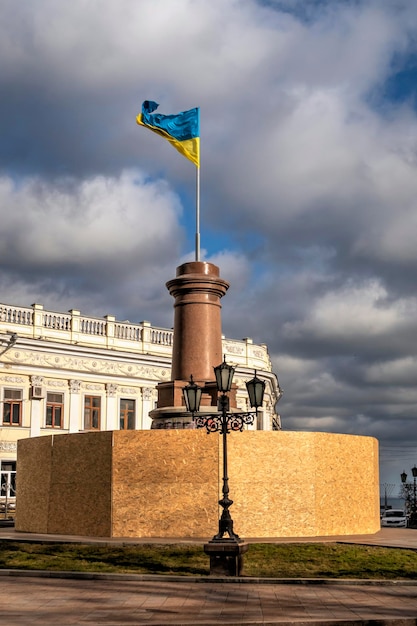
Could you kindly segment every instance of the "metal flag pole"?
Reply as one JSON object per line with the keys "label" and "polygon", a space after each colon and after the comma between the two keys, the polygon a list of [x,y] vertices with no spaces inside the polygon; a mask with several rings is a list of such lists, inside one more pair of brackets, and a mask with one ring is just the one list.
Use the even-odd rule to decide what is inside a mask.
{"label": "metal flag pole", "polygon": [[196,223],[195,246],[195,259],[197,262],[200,261],[200,167],[196,167]]}
{"label": "metal flag pole", "polygon": [[200,260],[200,145],[201,141],[200,134],[200,107],[197,108],[198,122],[198,164],[196,167],[196,224],[195,247],[195,259],[198,263]]}

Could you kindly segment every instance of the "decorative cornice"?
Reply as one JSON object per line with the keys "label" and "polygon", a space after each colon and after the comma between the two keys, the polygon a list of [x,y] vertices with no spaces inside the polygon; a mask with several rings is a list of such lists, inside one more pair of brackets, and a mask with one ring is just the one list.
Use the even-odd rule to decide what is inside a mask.
{"label": "decorative cornice", "polygon": [[118,390],[120,394],[130,395],[136,395],[138,394],[140,390],[139,388],[129,387],[119,387]]}
{"label": "decorative cornice", "polygon": [[50,368],[54,370],[59,369],[80,372],[95,372],[99,374],[121,376],[136,378],[145,378],[158,381],[169,380],[170,372],[169,368],[163,367],[155,367],[139,364],[125,363],[118,361],[110,361],[105,359],[78,357],[72,357],[47,353],[42,353],[19,349],[11,351],[3,355],[2,359],[8,363],[29,365]]}
{"label": "decorative cornice", "polygon": [[53,379],[46,379],[46,386],[49,387],[67,388],[68,386],[68,382],[67,380]]}
{"label": "decorative cornice", "polygon": [[243,355],[245,350],[244,346],[240,345],[234,345],[226,343],[225,346],[226,351],[230,354],[232,354]]}
{"label": "decorative cornice", "polygon": [[104,386],[103,384],[102,384],[82,383],[81,385],[82,389],[84,389],[92,391],[103,391],[105,387]]}
{"label": "decorative cornice", "polygon": [[30,380],[29,379],[28,377],[14,376],[9,376],[5,375],[7,376],[0,376],[0,381],[1,381],[9,383],[26,383]]}
{"label": "decorative cornice", "polygon": [[257,358],[262,359],[264,356],[263,352],[261,350],[257,349],[253,349],[253,356]]}
{"label": "decorative cornice", "polygon": [[17,449],[17,443],[15,442],[0,441],[0,451],[5,452],[15,452]]}

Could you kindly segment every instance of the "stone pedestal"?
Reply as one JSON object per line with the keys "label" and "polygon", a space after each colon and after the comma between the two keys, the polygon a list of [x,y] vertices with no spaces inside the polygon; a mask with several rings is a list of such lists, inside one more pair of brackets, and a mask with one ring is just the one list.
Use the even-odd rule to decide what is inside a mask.
{"label": "stone pedestal", "polygon": [[211,263],[196,261],[183,264],[177,268],[176,278],[167,283],[168,290],[175,299],[174,306],[174,336],[172,360],[172,381],[157,384],[158,393],[157,408],[150,412],[153,429],[190,428],[194,427],[191,415],[185,411],[182,389],[190,382],[191,374],[195,382],[203,388],[201,407],[213,407],[217,410],[217,391],[213,368],[222,362],[221,306],[220,301],[230,285],[219,276],[219,268]]}
{"label": "stone pedestal", "polygon": [[231,539],[223,539],[219,540],[212,540],[204,545],[204,551],[210,558],[210,576],[240,576],[243,572],[243,555],[248,551],[248,544],[242,540],[238,541]]}

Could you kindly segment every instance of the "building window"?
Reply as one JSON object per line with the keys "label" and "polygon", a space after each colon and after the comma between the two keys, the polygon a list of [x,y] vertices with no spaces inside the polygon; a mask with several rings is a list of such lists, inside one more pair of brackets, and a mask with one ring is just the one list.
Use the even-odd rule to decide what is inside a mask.
{"label": "building window", "polygon": [[3,425],[14,426],[21,426],[22,406],[22,390],[16,389],[4,389],[3,419]]}
{"label": "building window", "polygon": [[127,399],[120,399],[120,430],[131,429],[135,429],[135,400]]}
{"label": "building window", "polygon": [[46,414],[46,419],[45,423],[46,427],[51,428],[62,428],[63,424],[63,394],[57,393],[47,393]]}
{"label": "building window", "polygon": [[1,464],[1,473],[0,471],[1,481],[0,480],[1,487],[0,494],[2,498],[15,497],[16,493],[16,461],[2,461]]}
{"label": "building window", "polygon": [[100,430],[100,422],[101,400],[101,396],[85,396],[84,401],[84,430]]}

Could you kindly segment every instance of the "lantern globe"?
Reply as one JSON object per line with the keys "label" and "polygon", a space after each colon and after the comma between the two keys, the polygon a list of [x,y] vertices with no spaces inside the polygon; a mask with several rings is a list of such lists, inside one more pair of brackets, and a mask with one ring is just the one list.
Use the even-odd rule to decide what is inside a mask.
{"label": "lantern globe", "polygon": [[401,481],[402,483],[406,483],[407,477],[407,475],[405,471],[402,473],[401,474]]}
{"label": "lantern globe", "polygon": [[220,392],[225,393],[229,392],[231,390],[233,377],[234,376],[235,368],[225,362],[225,357],[223,363],[213,368],[215,373],[217,388]]}
{"label": "lantern globe", "polygon": [[246,385],[247,390],[251,407],[255,407],[257,409],[263,405],[263,401],[265,389],[265,382],[257,377],[255,369],[255,374],[254,378],[247,382]]}
{"label": "lantern globe", "polygon": [[191,374],[190,382],[187,386],[183,388],[183,393],[186,407],[188,412],[194,413],[198,412],[200,407],[201,398],[202,392],[202,388],[195,383]]}

